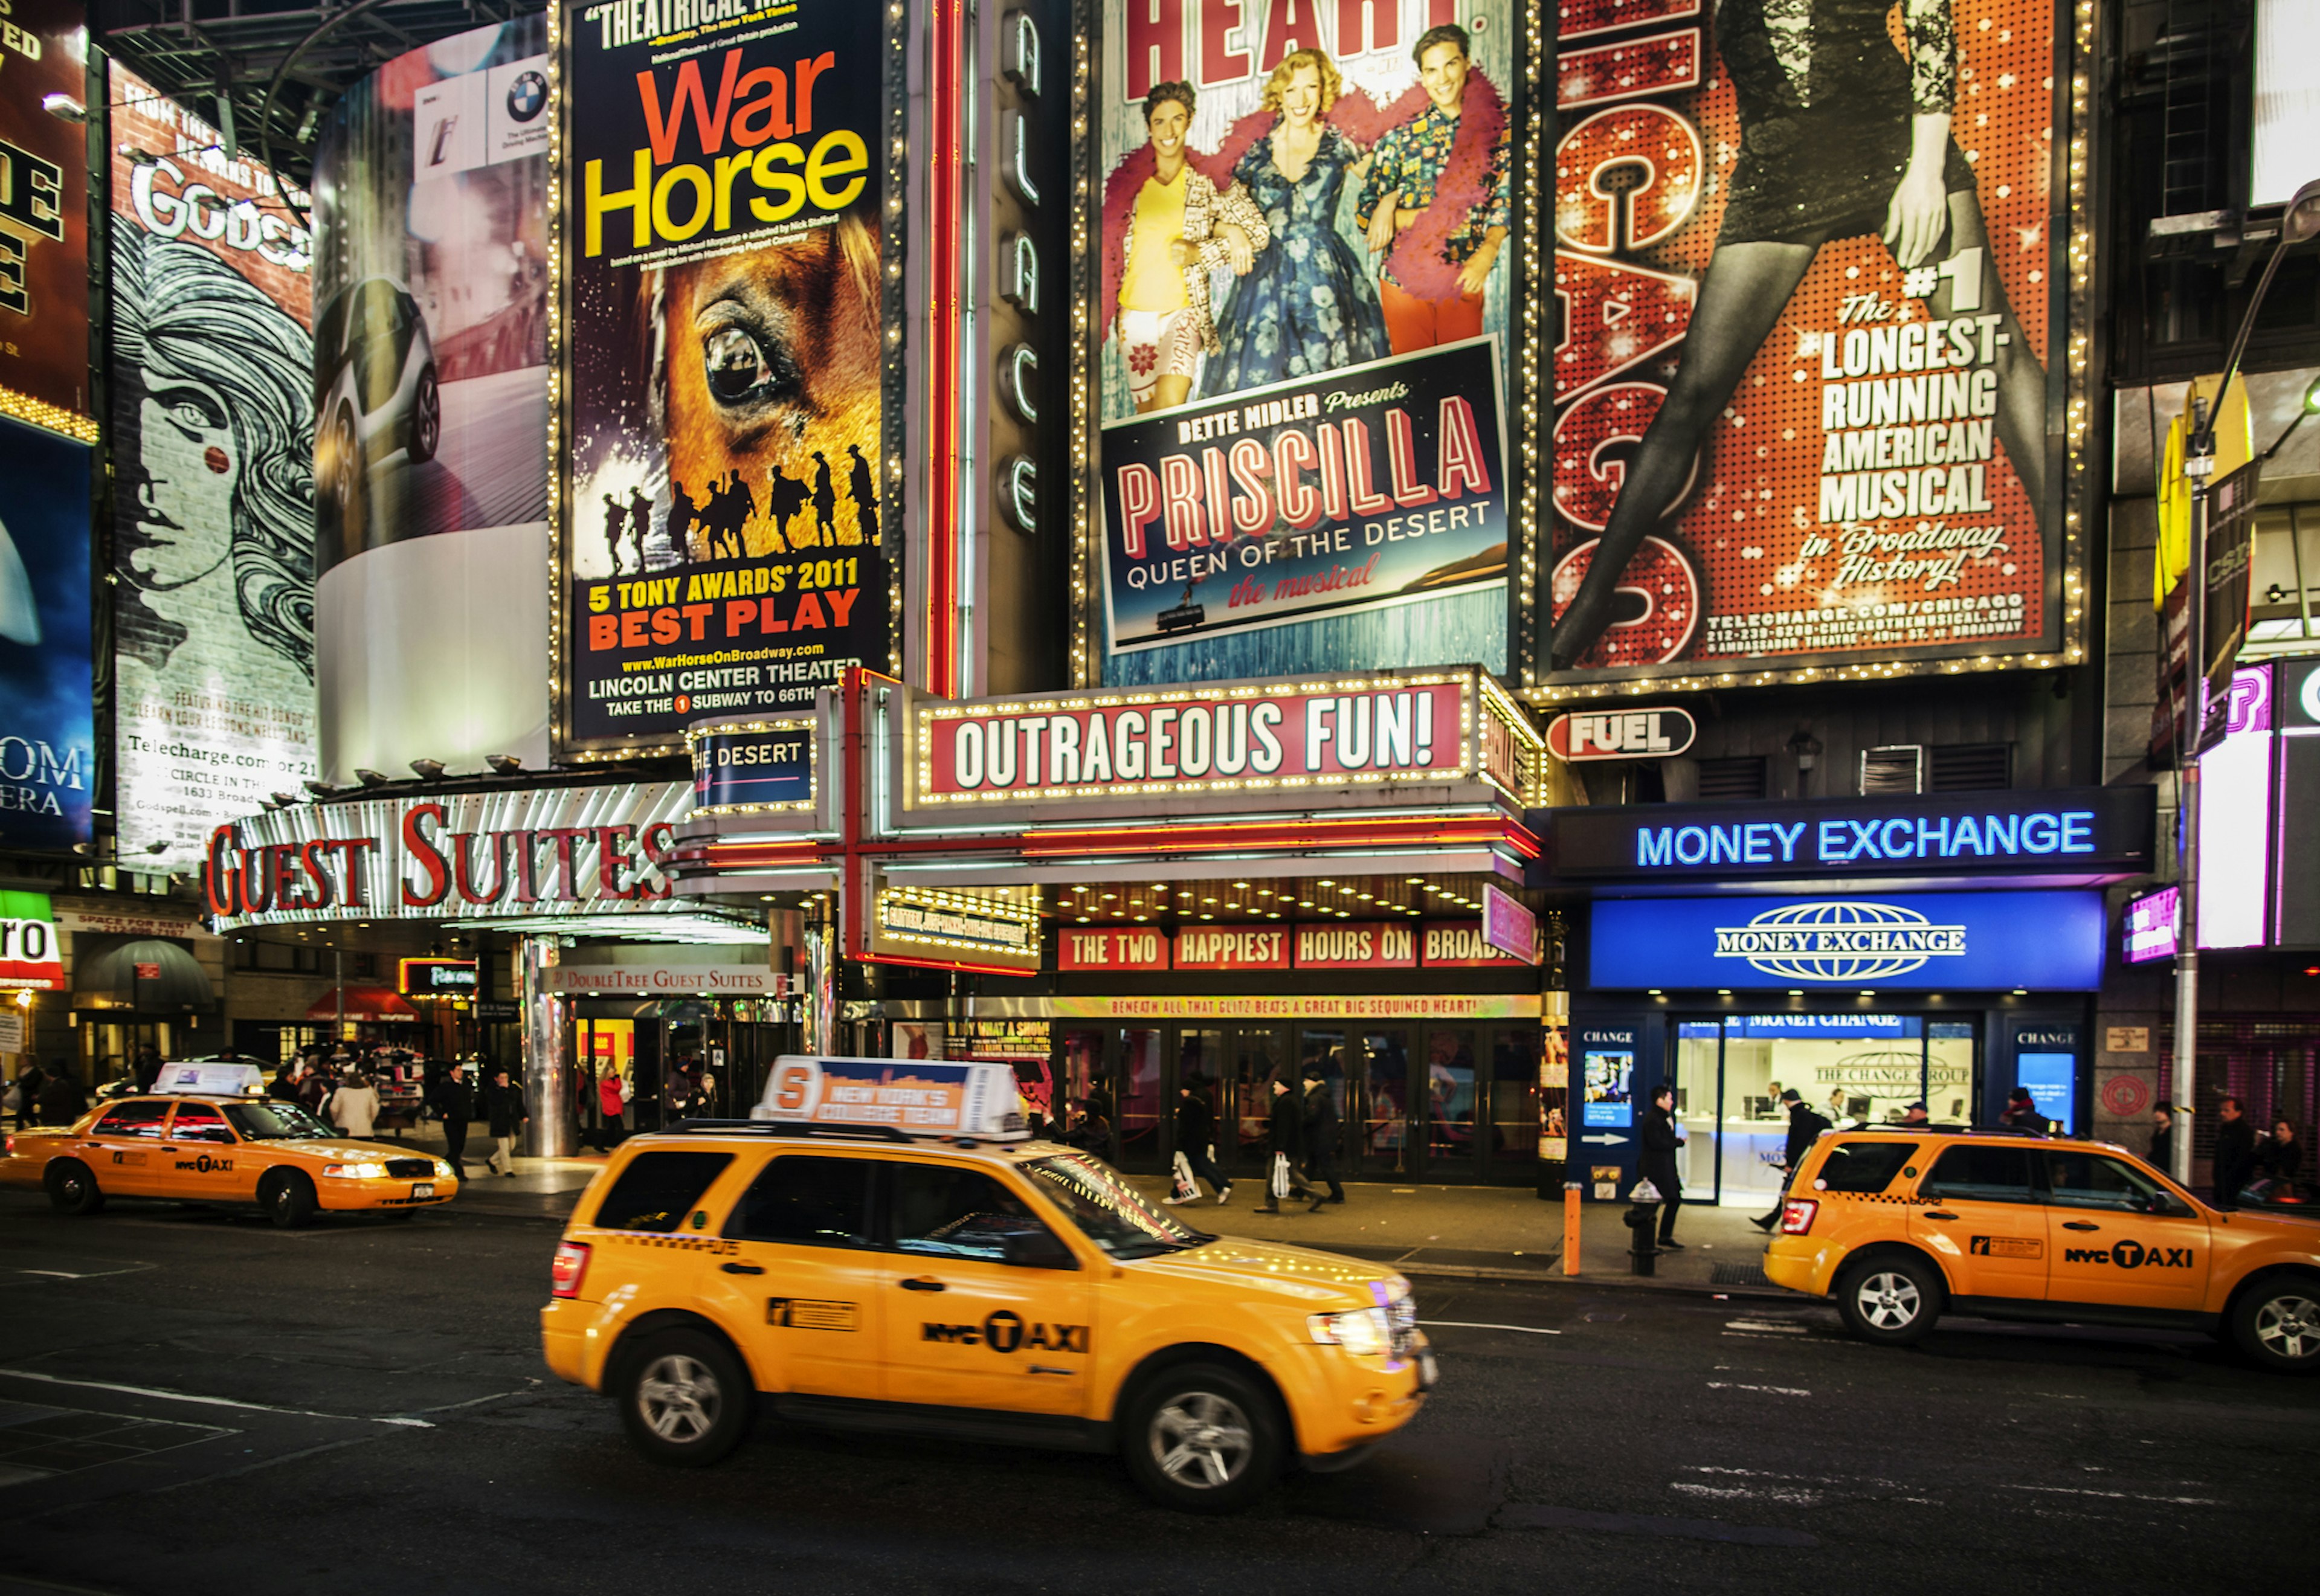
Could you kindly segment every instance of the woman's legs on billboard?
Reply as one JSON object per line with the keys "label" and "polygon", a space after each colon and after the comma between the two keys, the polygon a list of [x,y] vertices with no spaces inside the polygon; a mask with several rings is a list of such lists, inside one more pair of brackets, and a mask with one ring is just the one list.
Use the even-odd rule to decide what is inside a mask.
{"label": "woman's legs on billboard", "polygon": [[1718,246],[1704,275],[1675,377],[1628,464],[1619,494],[1578,594],[1551,628],[1552,670],[1565,670],[1600,638],[1609,622],[1618,583],[1645,537],[1658,529],[1684,487],[1709,428],[1777,322],[1817,253],[1817,246],[1772,242],[1741,242]]}
{"label": "woman's legs on billboard", "polygon": [[[2045,421],[2046,373],[2010,307],[1993,253],[1989,248],[1986,226],[1975,190],[1960,190],[1948,195],[1950,231],[1946,249],[1938,258],[1946,260],[1970,249],[1981,249],[1981,282],[1976,313],[1999,316],[1992,367],[1998,376],[1996,429],[2008,460],[2030,500],[2035,516],[2044,517],[2047,457]],[[1957,295],[1955,278],[1944,276],[1937,293],[1926,301],[1927,314],[1937,322],[1962,313],[1953,308]]]}

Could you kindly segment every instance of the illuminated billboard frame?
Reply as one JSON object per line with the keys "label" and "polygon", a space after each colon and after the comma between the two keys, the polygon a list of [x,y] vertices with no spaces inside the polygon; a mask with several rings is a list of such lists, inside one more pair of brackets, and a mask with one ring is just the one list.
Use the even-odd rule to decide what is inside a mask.
{"label": "illuminated billboard frame", "polygon": [[[1526,688],[1538,645],[1535,616],[1539,590],[1539,552],[1536,529],[1545,512],[1540,426],[1545,374],[1541,353],[1551,331],[1538,288],[1546,259],[1533,218],[1542,214],[1542,169],[1554,116],[1545,89],[1553,23],[1543,0],[1520,0],[1508,8],[1520,18],[1514,54],[1521,65],[1509,112],[1516,129],[1513,192],[1513,240],[1520,248],[1510,281],[1510,400],[1506,419],[1517,480],[1510,521],[1519,549],[1509,581],[1508,657],[1522,664]],[[1102,413],[1097,393],[1100,356],[1095,304],[1100,284],[1101,184],[1093,106],[1101,49],[1101,0],[1074,0],[1071,124],[1081,131],[1073,146],[1070,277],[1075,309],[1069,379],[1071,447],[1070,681],[1074,688],[1092,689],[1102,683],[1104,650],[1098,621],[1102,540],[1099,432]]]}
{"label": "illuminated billboard frame", "polygon": [[[911,185],[909,50],[914,19],[927,0],[895,0],[885,7],[881,85],[884,113],[884,226],[895,231],[883,244],[880,316],[882,335],[880,449],[883,459],[878,510],[888,533],[888,674],[902,675],[906,637],[904,593],[911,573],[942,557],[939,550],[913,551],[901,530],[918,521],[904,469],[910,394],[905,263],[911,256],[902,231]],[[682,731],[649,746],[566,748],[570,705],[565,682],[572,663],[566,643],[568,583],[564,554],[571,502],[572,436],[566,412],[572,400],[567,375],[573,351],[570,284],[565,266],[568,228],[565,174],[571,113],[566,89],[566,14],[588,0],[556,0],[547,7],[550,124],[548,258],[548,436],[549,730],[558,762],[584,765],[688,752]],[[965,0],[934,0],[937,6],[956,10]]]}
{"label": "illuminated billboard frame", "polygon": [[[2060,491],[2049,488],[2047,507],[2061,518],[2056,590],[2062,617],[2051,649],[2025,642],[2014,652],[1945,657],[1880,657],[1838,664],[1753,669],[1701,668],[1580,681],[1548,680],[1536,612],[1527,603],[1515,630],[1521,697],[1536,707],[1626,694],[1704,692],[1742,687],[1959,676],[2007,670],[2046,670],[2078,665],[2087,660],[2087,542],[2084,510],[2096,485],[2091,444],[2092,387],[2089,368],[2094,306],[2095,212],[2091,194],[2091,76],[2084,64],[2096,59],[2097,14],[2094,0],[2071,0],[2055,10],[2053,129],[2067,147],[2054,157],[2056,178],[2067,197],[2067,278],[2055,295],[2062,325],[2047,337],[2047,349],[2064,367],[2063,464]],[[1526,387],[1521,413],[1526,427],[1540,424],[1536,388]],[[1536,550],[1526,549],[1524,571],[1530,577]],[[1535,432],[1524,439],[1526,459],[1537,444]]]}

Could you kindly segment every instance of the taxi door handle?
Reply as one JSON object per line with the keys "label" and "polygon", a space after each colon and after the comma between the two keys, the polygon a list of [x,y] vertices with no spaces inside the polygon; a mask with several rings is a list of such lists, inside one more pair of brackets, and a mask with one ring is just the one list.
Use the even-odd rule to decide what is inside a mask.
{"label": "taxi door handle", "polygon": [[1934,1220],[1954,1220],[1958,1217],[1955,1213],[1944,1211],[1932,1211],[1925,1213],[1922,1217]]}
{"label": "taxi door handle", "polygon": [[2063,1229],[2074,1231],[2096,1231],[2101,1228],[2097,1224],[2085,1221],[2069,1221],[2062,1225]]}
{"label": "taxi door handle", "polygon": [[902,1289],[917,1292],[942,1292],[947,1289],[943,1282],[925,1277],[901,1280],[899,1283]]}
{"label": "taxi door handle", "polygon": [[766,1273],[762,1266],[750,1263],[736,1261],[727,1263],[721,1265],[722,1272],[733,1274],[758,1275]]}

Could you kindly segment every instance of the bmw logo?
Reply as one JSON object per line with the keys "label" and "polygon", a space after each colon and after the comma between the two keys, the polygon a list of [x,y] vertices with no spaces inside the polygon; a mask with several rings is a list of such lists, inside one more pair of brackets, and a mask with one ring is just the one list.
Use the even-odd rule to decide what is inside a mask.
{"label": "bmw logo", "polygon": [[528,122],[539,115],[546,104],[547,90],[544,77],[536,70],[527,70],[520,75],[508,88],[505,103],[508,114],[516,121]]}

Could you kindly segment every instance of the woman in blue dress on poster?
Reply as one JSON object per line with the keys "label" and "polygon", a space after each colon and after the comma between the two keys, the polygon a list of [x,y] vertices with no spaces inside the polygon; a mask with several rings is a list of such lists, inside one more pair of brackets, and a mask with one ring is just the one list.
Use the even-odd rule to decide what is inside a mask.
{"label": "woman in blue dress on poster", "polygon": [[1390,351],[1379,298],[1359,257],[1339,233],[1337,219],[1348,173],[1364,157],[1350,139],[1322,120],[1340,92],[1341,77],[1330,59],[1319,50],[1300,50],[1285,56],[1266,83],[1262,104],[1279,118],[1270,134],[1256,141],[1235,165],[1234,175],[1264,213],[1273,238],[1248,274],[1236,280],[1217,323],[1220,349],[1208,357],[1201,386],[1202,397],[1220,396],[1382,358]]}

